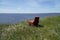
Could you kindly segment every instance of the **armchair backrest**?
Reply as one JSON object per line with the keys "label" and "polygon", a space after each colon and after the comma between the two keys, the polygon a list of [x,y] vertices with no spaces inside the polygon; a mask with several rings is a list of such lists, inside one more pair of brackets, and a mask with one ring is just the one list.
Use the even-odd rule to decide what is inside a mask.
{"label": "armchair backrest", "polygon": [[34,20],[34,25],[38,25],[39,21],[39,17],[35,17]]}

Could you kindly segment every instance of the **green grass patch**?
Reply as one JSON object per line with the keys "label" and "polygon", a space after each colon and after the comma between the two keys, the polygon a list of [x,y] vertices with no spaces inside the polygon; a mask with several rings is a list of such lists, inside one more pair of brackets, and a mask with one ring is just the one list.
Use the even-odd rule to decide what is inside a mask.
{"label": "green grass patch", "polygon": [[1,24],[0,27],[0,40],[60,40],[60,16],[52,16],[54,17],[49,17],[41,19],[40,18],[39,24],[43,25],[43,27],[39,27],[29,26],[27,22],[28,21],[22,21],[21,23],[15,24]]}

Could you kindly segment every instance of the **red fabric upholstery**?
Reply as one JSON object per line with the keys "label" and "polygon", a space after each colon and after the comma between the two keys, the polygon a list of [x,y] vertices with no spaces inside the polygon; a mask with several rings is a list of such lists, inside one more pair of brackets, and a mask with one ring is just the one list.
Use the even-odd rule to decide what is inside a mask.
{"label": "red fabric upholstery", "polygon": [[28,23],[29,25],[33,25],[34,21],[35,20],[28,20]]}
{"label": "red fabric upholstery", "polygon": [[36,17],[32,20],[28,20],[28,24],[31,25],[38,25],[39,21],[39,17]]}

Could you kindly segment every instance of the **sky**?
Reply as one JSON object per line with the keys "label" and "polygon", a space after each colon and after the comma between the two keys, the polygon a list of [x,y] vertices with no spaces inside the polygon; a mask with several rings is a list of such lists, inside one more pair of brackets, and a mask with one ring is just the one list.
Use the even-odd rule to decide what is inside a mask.
{"label": "sky", "polygon": [[0,0],[0,13],[60,13],[60,0]]}

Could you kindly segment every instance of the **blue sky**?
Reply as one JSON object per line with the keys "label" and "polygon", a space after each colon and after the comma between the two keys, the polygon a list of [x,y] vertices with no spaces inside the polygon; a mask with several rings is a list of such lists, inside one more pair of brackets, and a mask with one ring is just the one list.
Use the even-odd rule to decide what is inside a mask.
{"label": "blue sky", "polygon": [[0,0],[0,13],[60,13],[60,0]]}

